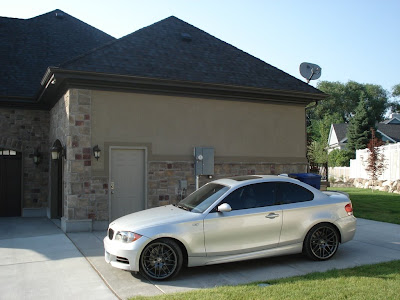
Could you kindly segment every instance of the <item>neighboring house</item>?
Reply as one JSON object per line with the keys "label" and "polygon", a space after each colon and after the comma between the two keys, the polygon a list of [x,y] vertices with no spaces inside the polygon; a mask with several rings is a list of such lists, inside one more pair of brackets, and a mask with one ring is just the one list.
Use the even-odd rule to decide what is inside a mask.
{"label": "neighboring house", "polygon": [[[305,107],[308,103],[324,99],[326,95],[313,87],[177,18],[170,17],[117,40],[57,10],[29,20],[0,19],[10,27],[15,23],[30,23],[11,33],[1,25],[8,47],[4,47],[2,61],[10,55],[15,57],[1,74],[0,113],[1,138],[0,145],[6,155],[1,155],[1,179],[12,163],[19,163],[20,172],[7,173],[7,182],[17,182],[22,195],[17,195],[18,188],[2,182],[0,203],[2,215],[46,215],[50,218],[60,218],[63,231],[75,231],[107,228],[108,222],[124,214],[177,201],[186,193],[193,191],[195,186],[195,167],[201,161],[195,161],[193,153],[195,147],[206,146],[215,155],[209,176],[220,177],[248,174],[274,174],[307,171],[306,146]],[[13,40],[24,39],[27,31],[33,36],[39,29],[48,41],[27,37],[24,43],[14,45]],[[93,149],[96,144],[102,153],[96,160]],[[42,161],[36,165],[33,161],[39,152]],[[34,29],[44,18],[47,25]],[[42,32],[60,27],[61,32]],[[19,203],[19,209],[9,209],[14,203]],[[55,58],[46,60],[48,55],[36,56],[43,52]],[[50,148],[56,156],[50,160]],[[210,180],[202,176],[201,184]],[[79,25],[79,31],[69,27]],[[29,65],[29,59],[39,61]],[[89,42],[89,36],[98,36]],[[68,34],[69,29],[76,34]]]}
{"label": "neighboring house", "polygon": [[328,141],[329,149],[328,147],[328,152],[329,152],[335,149],[340,149],[340,150],[345,148],[347,141],[347,128],[348,124],[344,123],[340,123],[342,124],[331,124],[330,132],[329,134]]}
{"label": "neighboring house", "polygon": [[[383,122],[377,124],[377,131],[381,136],[383,142],[388,143],[396,143],[400,142],[400,114],[391,114],[390,119],[386,120]],[[340,124],[332,124],[330,130],[328,141],[328,152],[329,152],[335,149],[345,149],[347,142],[347,131],[348,123],[342,123]]]}

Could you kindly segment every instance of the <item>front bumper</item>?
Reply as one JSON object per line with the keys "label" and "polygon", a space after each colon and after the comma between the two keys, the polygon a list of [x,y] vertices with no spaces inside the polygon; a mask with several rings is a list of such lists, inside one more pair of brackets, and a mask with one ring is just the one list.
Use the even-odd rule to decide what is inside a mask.
{"label": "front bumper", "polygon": [[123,243],[119,241],[111,240],[106,236],[103,241],[104,245],[105,253],[105,261],[110,264],[114,267],[125,270],[137,272],[139,271],[139,261],[141,252],[145,245],[147,244],[148,238],[143,236],[139,239],[131,243]]}

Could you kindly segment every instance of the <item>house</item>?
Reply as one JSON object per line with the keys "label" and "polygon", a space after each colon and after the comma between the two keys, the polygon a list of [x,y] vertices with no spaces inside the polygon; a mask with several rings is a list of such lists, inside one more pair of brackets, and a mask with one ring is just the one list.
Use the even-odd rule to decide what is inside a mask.
{"label": "house", "polygon": [[[381,136],[383,142],[388,143],[396,143],[400,142],[400,114],[391,114],[389,119],[377,124],[377,131]],[[329,152],[335,149],[345,149],[347,142],[347,131],[348,123],[341,123],[339,124],[332,124],[330,130],[328,141],[328,152]]]}
{"label": "house", "polygon": [[[29,34],[36,34],[35,26],[44,19],[47,25],[40,30],[59,28],[66,30],[71,24],[79,27],[74,37],[68,35],[64,45],[59,47],[50,41],[42,45],[36,38],[14,46],[13,39],[25,38],[24,26],[12,35],[5,31],[10,47],[4,50],[19,53],[0,76],[5,85],[0,90],[0,124],[2,131],[0,146],[7,155],[0,155],[2,163],[16,160],[20,165],[18,174],[7,173],[7,184],[1,184],[1,214],[31,216],[45,215],[51,218],[61,218],[62,229],[67,232],[106,228],[109,222],[122,215],[147,208],[174,203],[195,189],[197,174],[201,185],[213,178],[238,175],[303,172],[307,170],[306,146],[305,108],[308,103],[323,100],[327,95],[309,85],[175,17],[170,17],[116,40],[59,10],[28,20],[1,20],[8,24],[29,22]],[[69,47],[79,47],[78,38],[86,39],[93,34],[96,38],[82,44],[82,48],[69,53]],[[23,194],[10,197],[11,182],[18,184]],[[35,55],[43,51],[53,56],[54,60],[41,61],[43,57]],[[55,43],[63,35],[59,33],[44,34]],[[7,207],[19,202],[19,211]],[[30,59],[38,59],[37,65],[25,63]],[[24,52],[25,46],[33,50]],[[200,167],[208,170],[202,173]]]}
{"label": "house", "polygon": [[328,148],[328,152],[333,151],[331,150],[337,149],[341,150],[345,148],[347,141],[347,128],[348,124],[346,123],[341,123],[339,124],[331,124],[331,126],[328,139],[328,143],[329,147]]}

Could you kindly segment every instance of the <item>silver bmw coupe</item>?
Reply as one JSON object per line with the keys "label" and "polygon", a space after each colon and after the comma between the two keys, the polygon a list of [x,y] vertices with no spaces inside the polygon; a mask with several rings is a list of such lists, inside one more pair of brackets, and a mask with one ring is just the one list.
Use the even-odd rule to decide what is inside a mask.
{"label": "silver bmw coupe", "polygon": [[347,195],[339,192],[322,192],[309,185],[286,176],[256,175],[216,180],[205,185],[178,203],[161,207],[149,209],[124,216],[112,222],[104,239],[105,260],[114,267],[135,272],[140,272],[152,280],[164,280],[177,275],[183,266],[189,267],[238,261],[280,255],[303,253],[313,260],[327,260],[335,254],[340,244],[349,241],[355,236],[356,223],[351,202]]}

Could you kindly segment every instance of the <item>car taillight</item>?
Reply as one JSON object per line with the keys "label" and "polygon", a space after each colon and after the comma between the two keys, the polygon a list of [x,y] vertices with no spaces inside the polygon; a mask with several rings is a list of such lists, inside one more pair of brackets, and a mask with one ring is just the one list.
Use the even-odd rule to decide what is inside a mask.
{"label": "car taillight", "polygon": [[352,215],[353,215],[353,211],[352,204],[350,203],[346,205],[345,208],[346,211],[349,216]]}

